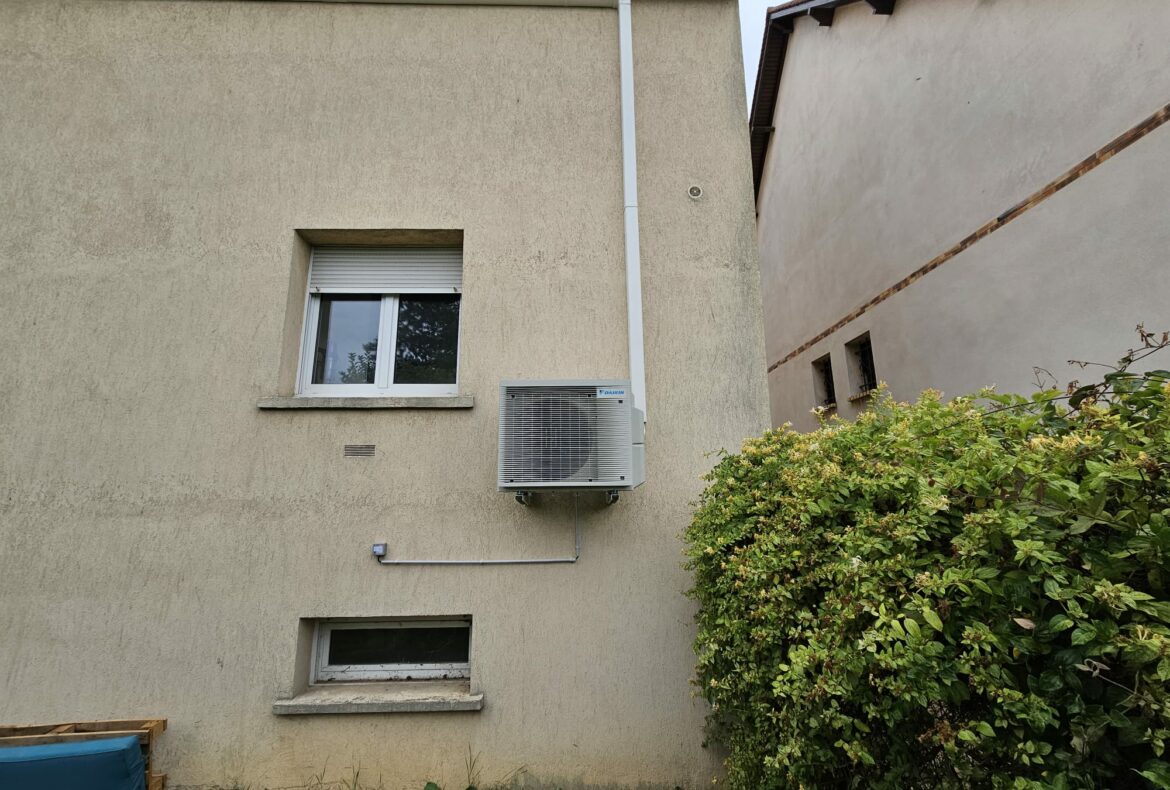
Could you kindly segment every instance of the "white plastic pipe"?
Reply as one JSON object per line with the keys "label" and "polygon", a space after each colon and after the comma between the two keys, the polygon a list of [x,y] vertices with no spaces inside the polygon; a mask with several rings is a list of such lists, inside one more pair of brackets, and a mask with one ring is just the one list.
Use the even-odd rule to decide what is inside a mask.
{"label": "white plastic pipe", "polygon": [[[376,544],[374,555],[381,565],[450,566],[484,566],[509,565],[573,564],[579,560],[581,552],[582,532],[578,515],[578,494],[574,491],[573,500],[574,544],[574,554],[570,557],[489,559],[491,560],[473,559],[437,560],[427,559],[394,559],[384,556],[388,544]],[[382,548],[382,555],[379,555],[378,546]]]}
{"label": "white plastic pipe", "polygon": [[580,559],[581,545],[581,531],[579,526],[575,526],[575,542],[574,553],[572,557],[507,559],[469,560],[393,559],[382,557],[377,559],[381,565],[447,566],[480,566],[513,565],[570,564],[576,563]]}
{"label": "white plastic pipe", "polygon": [[648,412],[646,396],[645,359],[642,302],[639,222],[638,217],[637,174],[634,95],[631,0],[618,0],[621,116],[625,247],[629,372],[634,406],[641,409],[644,422]]}

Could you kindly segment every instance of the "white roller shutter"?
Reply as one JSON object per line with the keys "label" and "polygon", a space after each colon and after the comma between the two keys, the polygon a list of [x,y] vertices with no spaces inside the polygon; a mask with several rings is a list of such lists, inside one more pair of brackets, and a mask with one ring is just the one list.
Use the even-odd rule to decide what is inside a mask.
{"label": "white roller shutter", "polygon": [[311,293],[460,293],[462,285],[462,250],[458,247],[358,247],[325,246],[313,248],[309,280]]}

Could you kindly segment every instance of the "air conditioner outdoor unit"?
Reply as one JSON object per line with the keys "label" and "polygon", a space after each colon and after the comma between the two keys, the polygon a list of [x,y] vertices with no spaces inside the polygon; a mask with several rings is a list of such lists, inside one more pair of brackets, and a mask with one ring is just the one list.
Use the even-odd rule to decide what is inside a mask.
{"label": "air conditioner outdoor unit", "polygon": [[629,380],[572,380],[567,381],[506,381],[501,383],[500,398],[498,485],[500,490],[525,491],[540,489],[575,489],[628,490],[642,484],[645,477],[643,413],[633,407]]}

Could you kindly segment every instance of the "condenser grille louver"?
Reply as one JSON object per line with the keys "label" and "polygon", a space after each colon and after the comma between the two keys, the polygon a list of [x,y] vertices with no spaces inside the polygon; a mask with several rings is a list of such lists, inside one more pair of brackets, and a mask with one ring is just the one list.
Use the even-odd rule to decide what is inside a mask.
{"label": "condenser grille louver", "polygon": [[600,487],[621,488],[633,486],[632,419],[634,412],[628,396],[628,385],[603,386],[606,382],[562,384],[506,383],[501,387],[499,483],[501,488],[546,487]]}

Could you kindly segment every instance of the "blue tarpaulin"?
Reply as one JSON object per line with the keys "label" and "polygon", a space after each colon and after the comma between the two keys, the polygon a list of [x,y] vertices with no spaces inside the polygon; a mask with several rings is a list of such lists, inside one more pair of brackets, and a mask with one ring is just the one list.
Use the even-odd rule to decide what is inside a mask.
{"label": "blue tarpaulin", "polygon": [[121,737],[31,746],[0,747],[0,790],[145,790],[145,767],[138,736]]}

